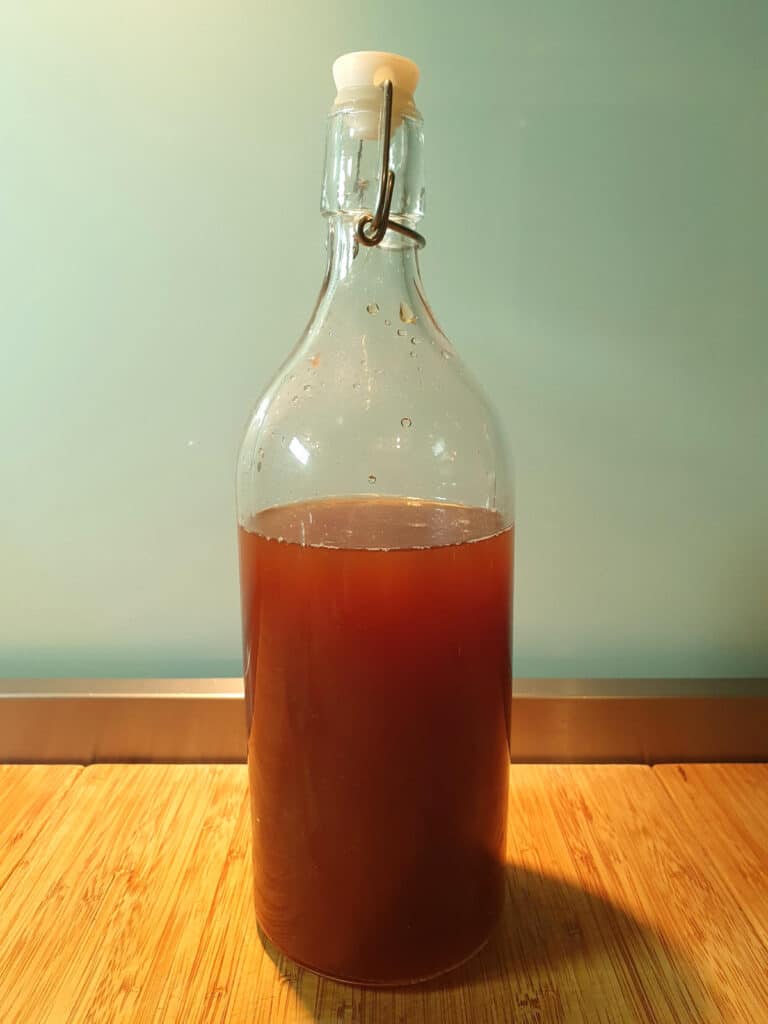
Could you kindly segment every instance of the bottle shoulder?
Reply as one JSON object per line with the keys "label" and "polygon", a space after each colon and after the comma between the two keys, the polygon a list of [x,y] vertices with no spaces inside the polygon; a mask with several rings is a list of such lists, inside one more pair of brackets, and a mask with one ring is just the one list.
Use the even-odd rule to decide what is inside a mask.
{"label": "bottle shoulder", "polygon": [[399,494],[497,509],[506,514],[511,512],[511,484],[506,446],[490,402],[449,341],[435,325],[420,325],[384,317],[365,331],[346,332],[326,326],[309,331],[265,391],[249,423],[238,458],[238,498],[247,515],[265,507],[324,495],[366,493]]}

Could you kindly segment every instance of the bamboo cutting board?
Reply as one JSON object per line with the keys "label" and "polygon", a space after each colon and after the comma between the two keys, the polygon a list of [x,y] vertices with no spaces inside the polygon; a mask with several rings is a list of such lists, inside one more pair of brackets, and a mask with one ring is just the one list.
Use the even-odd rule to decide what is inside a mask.
{"label": "bamboo cutting board", "polygon": [[321,980],[261,945],[251,905],[250,848],[246,771],[243,766],[122,765],[85,767],[0,767],[0,1021],[4,1024],[70,1024],[176,1022],[419,1024],[680,1022],[768,1022],[768,986],[766,782],[767,767],[684,766],[685,781],[675,766],[513,766],[510,791],[509,896],[502,925],[487,948],[465,968],[429,984],[395,991],[367,990]]}
{"label": "bamboo cutting board", "polygon": [[[689,834],[697,836],[702,856],[708,860],[723,880],[733,902],[738,904],[764,945],[768,944],[768,765],[761,764],[693,765],[660,765],[653,770],[673,800]],[[768,960],[763,965],[763,972],[768,974]]]}

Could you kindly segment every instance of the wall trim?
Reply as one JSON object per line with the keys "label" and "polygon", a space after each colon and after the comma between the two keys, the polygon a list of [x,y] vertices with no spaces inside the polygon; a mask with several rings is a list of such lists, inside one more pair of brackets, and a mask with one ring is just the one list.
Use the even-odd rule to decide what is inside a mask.
{"label": "wall trim", "polygon": [[[768,760],[768,678],[745,679],[516,680],[513,688],[512,755],[516,762],[639,762]],[[240,762],[245,758],[245,714],[241,678],[227,679],[12,679],[0,680],[0,763],[199,762]]]}

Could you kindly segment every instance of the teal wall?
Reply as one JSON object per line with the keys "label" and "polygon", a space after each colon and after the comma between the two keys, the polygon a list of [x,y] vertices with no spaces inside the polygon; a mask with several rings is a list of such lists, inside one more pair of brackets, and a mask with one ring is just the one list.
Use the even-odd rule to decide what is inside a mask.
{"label": "teal wall", "polygon": [[330,63],[342,51],[370,47],[402,51],[421,63],[423,78],[417,97],[426,121],[429,243],[422,266],[440,321],[494,396],[516,453],[519,505],[515,670],[522,676],[768,676],[768,5],[762,0],[652,2],[364,3],[104,0],[7,0],[0,8],[0,675],[232,675],[240,669],[233,499],[234,456],[242,425],[253,400],[306,322],[324,268],[318,198],[326,111],[333,97]]}

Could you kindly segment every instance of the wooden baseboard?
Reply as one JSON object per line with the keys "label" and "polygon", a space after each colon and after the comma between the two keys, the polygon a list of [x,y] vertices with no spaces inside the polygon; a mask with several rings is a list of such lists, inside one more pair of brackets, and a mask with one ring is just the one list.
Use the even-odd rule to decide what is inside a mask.
{"label": "wooden baseboard", "polygon": [[[515,683],[512,710],[511,756],[515,762],[630,762],[639,763],[768,760],[768,679],[742,680],[520,680]],[[188,680],[0,680],[0,763],[199,762],[239,762],[245,759],[245,714],[241,679],[200,679]]]}

